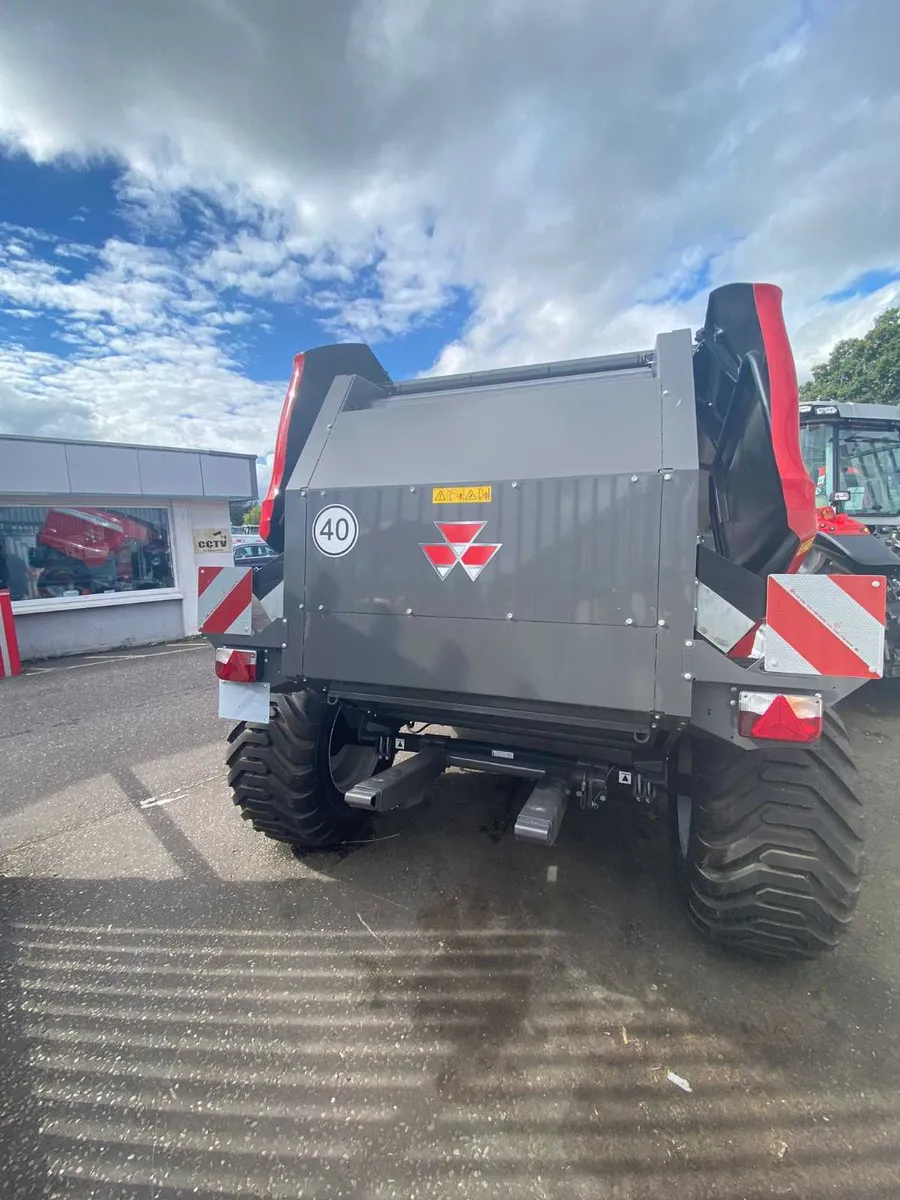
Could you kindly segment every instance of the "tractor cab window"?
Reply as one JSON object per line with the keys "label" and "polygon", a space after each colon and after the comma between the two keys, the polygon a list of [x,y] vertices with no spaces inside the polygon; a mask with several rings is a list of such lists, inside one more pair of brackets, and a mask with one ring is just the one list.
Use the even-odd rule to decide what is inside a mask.
{"label": "tractor cab window", "polygon": [[841,428],[838,449],[839,488],[848,492],[850,497],[843,507],[849,513],[900,516],[900,426],[873,427],[860,424]]}
{"label": "tractor cab window", "polygon": [[801,426],[801,450],[805,465],[815,485],[815,498],[817,508],[829,505],[836,486],[834,475],[834,441],[835,427],[831,422]]}

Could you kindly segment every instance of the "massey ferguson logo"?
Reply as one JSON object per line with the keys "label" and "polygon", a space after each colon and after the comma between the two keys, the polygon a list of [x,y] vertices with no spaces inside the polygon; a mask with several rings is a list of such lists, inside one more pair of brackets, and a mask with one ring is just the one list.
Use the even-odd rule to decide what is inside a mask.
{"label": "massey ferguson logo", "polygon": [[471,579],[475,581],[503,544],[477,543],[476,539],[485,527],[486,522],[468,522],[435,522],[436,527],[444,539],[443,543],[421,544],[421,548],[441,580],[445,579],[458,563]]}

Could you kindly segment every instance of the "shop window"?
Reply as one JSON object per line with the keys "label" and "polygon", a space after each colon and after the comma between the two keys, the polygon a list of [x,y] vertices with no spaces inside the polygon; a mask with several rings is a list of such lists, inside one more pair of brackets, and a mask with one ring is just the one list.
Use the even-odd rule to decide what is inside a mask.
{"label": "shop window", "polygon": [[8,588],[14,601],[63,599],[173,588],[174,578],[168,510],[161,508],[136,508],[81,506],[0,506],[0,588]]}

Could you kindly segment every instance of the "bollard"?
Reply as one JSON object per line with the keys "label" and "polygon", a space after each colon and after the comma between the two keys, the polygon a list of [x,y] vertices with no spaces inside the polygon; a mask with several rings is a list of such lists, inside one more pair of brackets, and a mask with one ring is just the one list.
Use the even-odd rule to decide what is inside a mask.
{"label": "bollard", "polygon": [[21,674],[21,665],[15,629],[11,598],[9,590],[0,590],[0,678]]}

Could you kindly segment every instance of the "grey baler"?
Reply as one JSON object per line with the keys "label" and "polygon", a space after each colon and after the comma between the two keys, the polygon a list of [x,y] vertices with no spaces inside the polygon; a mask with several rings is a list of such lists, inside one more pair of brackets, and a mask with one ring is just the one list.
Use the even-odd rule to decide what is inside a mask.
{"label": "grey baler", "polygon": [[716,939],[768,956],[809,956],[835,944],[856,903],[861,869],[861,811],[847,739],[833,705],[882,669],[884,579],[857,575],[853,585],[802,570],[816,531],[813,483],[800,457],[796,380],[777,287],[736,283],[711,293],[703,329],[662,333],[650,351],[394,383],[365,345],[328,346],[297,355],[279,428],[272,484],[263,506],[262,534],[282,557],[253,575],[236,568],[200,569],[202,626],[217,648],[221,715],[238,720],[229,738],[229,779],[237,806],[258,831],[302,848],[326,849],[359,837],[372,815],[418,802],[427,784],[449,766],[501,773],[529,781],[514,833],[551,845],[568,803],[599,811],[608,801],[649,804],[668,813],[675,870],[694,922]]}

